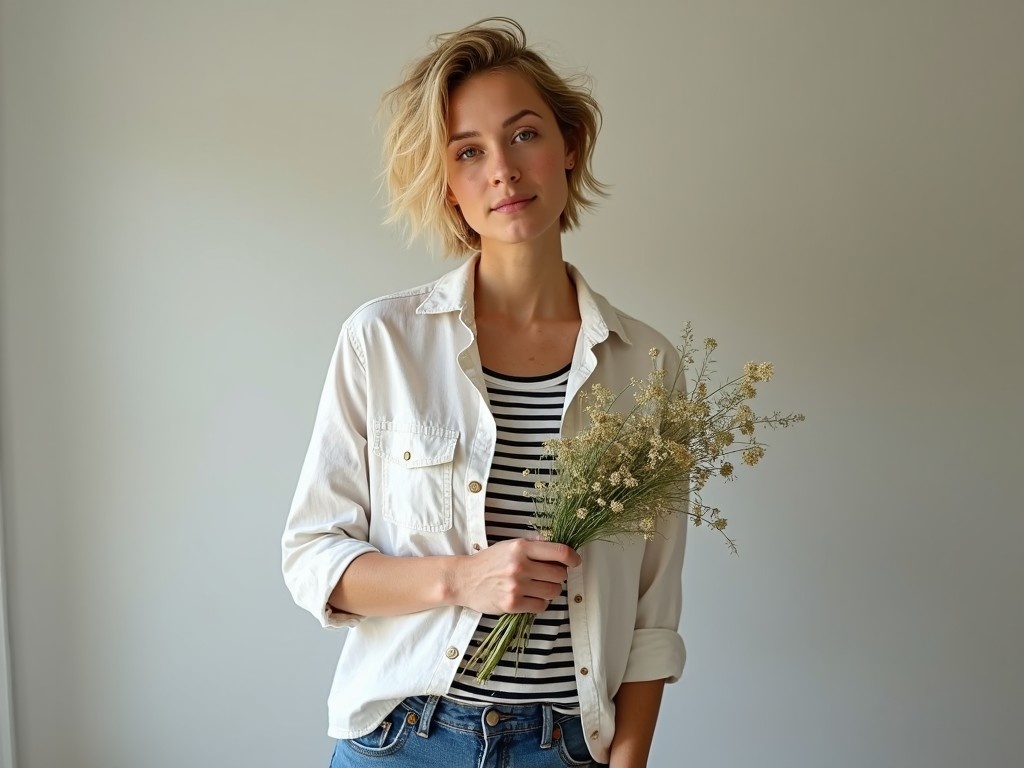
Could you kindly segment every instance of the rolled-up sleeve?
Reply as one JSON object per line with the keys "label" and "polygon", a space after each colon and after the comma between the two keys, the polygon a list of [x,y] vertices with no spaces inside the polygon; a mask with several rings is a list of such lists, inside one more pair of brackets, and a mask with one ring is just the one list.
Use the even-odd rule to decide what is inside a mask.
{"label": "rolled-up sleeve", "polygon": [[289,512],[282,540],[282,569],[285,582],[295,602],[315,616],[324,627],[354,626],[362,617],[337,611],[328,605],[329,597],[349,564],[360,555],[377,550],[367,542],[370,520],[366,417],[367,387],[365,357],[350,326],[343,327],[329,367],[309,445]]}
{"label": "rolled-up sleeve", "polygon": [[[636,621],[623,681],[630,682],[664,679],[671,683],[676,681],[682,673],[686,656],[684,642],[679,631],[682,602],[682,571],[689,517],[684,513],[685,503],[682,508],[660,519],[655,534],[646,544],[641,569]],[[667,384],[672,385],[685,396],[686,385],[682,375],[673,383],[672,376],[679,363],[679,354],[667,342],[662,360],[668,372]]]}
{"label": "rolled-up sleeve", "polygon": [[641,583],[634,631],[623,680],[629,682],[664,679],[671,683],[680,677],[685,661],[685,645],[679,632],[682,598],[682,566],[687,528],[685,514],[674,514],[663,519],[654,538],[647,542],[641,572]]}

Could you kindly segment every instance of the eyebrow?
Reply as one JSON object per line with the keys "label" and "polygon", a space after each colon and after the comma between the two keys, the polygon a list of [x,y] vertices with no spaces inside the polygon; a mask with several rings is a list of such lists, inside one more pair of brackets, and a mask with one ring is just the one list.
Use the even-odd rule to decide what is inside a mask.
{"label": "eyebrow", "polygon": [[[506,128],[527,115],[533,115],[539,119],[543,119],[539,114],[532,110],[528,109],[524,109],[503,121],[502,127]],[[448,139],[448,145],[461,140],[480,136],[479,131],[468,131],[454,134]]]}

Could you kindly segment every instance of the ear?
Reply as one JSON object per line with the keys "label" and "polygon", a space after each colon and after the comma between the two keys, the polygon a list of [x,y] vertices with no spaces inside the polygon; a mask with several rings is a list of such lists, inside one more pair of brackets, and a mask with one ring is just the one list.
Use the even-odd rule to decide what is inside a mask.
{"label": "ear", "polygon": [[449,204],[453,207],[458,208],[458,202],[449,185],[446,190],[446,199]]}
{"label": "ear", "polygon": [[578,143],[576,135],[571,135],[566,137],[565,141],[566,145],[565,162],[566,171],[574,168],[578,160]]}

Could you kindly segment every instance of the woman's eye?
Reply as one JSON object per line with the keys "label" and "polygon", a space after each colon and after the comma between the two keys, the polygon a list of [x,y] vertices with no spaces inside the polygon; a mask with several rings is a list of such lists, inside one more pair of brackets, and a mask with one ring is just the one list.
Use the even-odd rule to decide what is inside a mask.
{"label": "woman's eye", "polygon": [[533,138],[537,135],[535,131],[528,129],[524,129],[516,134],[515,139],[519,140],[522,137],[526,137],[521,140],[527,141]]}
{"label": "woman's eye", "polygon": [[470,153],[474,153],[478,150],[472,147],[468,147],[456,153],[456,160],[472,159],[473,155]]}

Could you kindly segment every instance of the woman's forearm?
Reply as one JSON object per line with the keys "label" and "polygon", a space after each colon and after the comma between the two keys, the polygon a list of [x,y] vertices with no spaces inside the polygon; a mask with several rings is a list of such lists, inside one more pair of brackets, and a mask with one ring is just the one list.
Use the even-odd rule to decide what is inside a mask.
{"label": "woman's forearm", "polygon": [[389,616],[406,614],[448,605],[466,606],[484,613],[540,612],[560,593],[569,568],[580,564],[579,554],[565,545],[542,541],[510,540],[487,547],[471,556],[450,555],[401,557],[372,552],[361,555],[351,562],[332,592],[328,602],[336,610],[364,616]]}
{"label": "woman's forearm", "polygon": [[415,557],[396,557],[375,553],[368,553],[354,559],[332,592],[328,602],[336,610],[366,616],[402,615],[453,603],[452,574],[457,565],[456,558],[449,556]]}
{"label": "woman's forearm", "polygon": [[615,732],[611,747],[610,768],[644,768],[647,763],[661,702],[665,681],[659,680],[623,683],[615,697],[616,710],[615,721]]}

